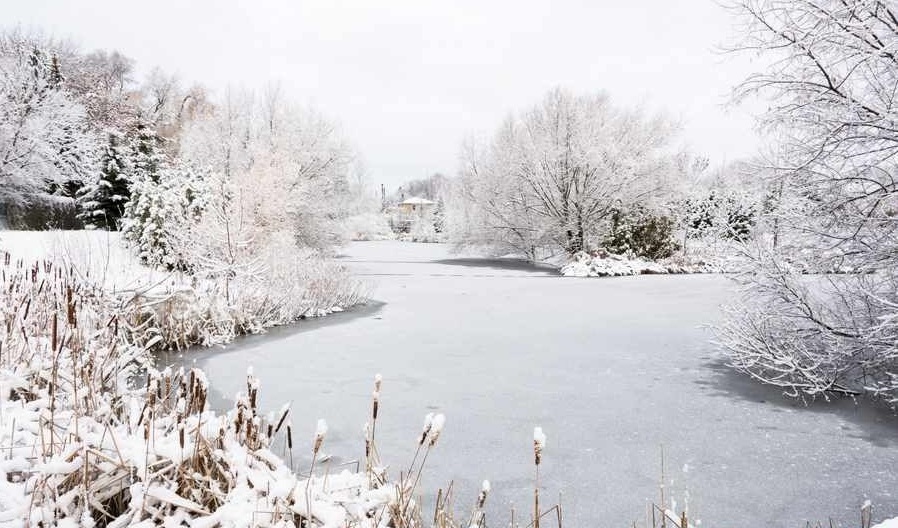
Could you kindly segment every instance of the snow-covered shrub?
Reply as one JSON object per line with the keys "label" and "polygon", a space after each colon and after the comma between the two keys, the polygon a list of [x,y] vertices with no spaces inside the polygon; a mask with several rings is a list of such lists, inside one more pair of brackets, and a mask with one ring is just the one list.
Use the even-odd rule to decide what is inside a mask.
{"label": "snow-covered shrub", "polygon": [[414,218],[411,222],[408,233],[403,235],[401,239],[413,242],[433,243],[445,241],[446,237],[436,229],[438,220],[433,210]]}
{"label": "snow-covered shrub", "polygon": [[713,189],[705,192],[695,193],[680,203],[682,228],[686,231],[687,237],[706,239],[710,238],[733,239],[740,241],[747,240],[753,229],[757,220],[758,206],[754,197],[747,193],[733,190],[722,191]]}
{"label": "snow-covered shrub", "polygon": [[569,263],[565,264],[560,270],[562,275],[572,277],[587,277],[624,276],[646,274],[665,274],[669,271],[661,264],[641,259],[632,259],[603,251],[599,251],[592,254],[585,252],[580,252],[574,255]]}
{"label": "snow-covered shrub", "polygon": [[737,269],[735,265],[729,266],[723,261],[709,261],[679,253],[658,261],[654,261],[614,254],[604,250],[598,250],[590,253],[580,252],[575,255],[559,269],[562,275],[572,277],[590,277],[623,276],[650,274],[681,274],[704,273],[719,273],[728,272]]}
{"label": "snow-covered shrub", "polygon": [[74,199],[66,196],[50,195],[36,195],[23,202],[10,203],[5,206],[6,221],[9,228],[20,230],[76,229],[80,229],[84,226],[78,215],[78,208]]}
{"label": "snow-covered shrub", "polygon": [[347,239],[357,241],[371,241],[390,240],[396,238],[384,214],[376,212],[368,212],[350,216],[343,221],[343,225],[345,230],[345,235]]}
{"label": "snow-covered shrub", "polygon": [[616,209],[612,213],[610,219],[610,229],[602,244],[606,248],[613,253],[652,260],[657,260],[669,257],[680,247],[673,238],[674,223],[669,217],[653,213],[641,206],[636,206],[628,210]]}
{"label": "snow-covered shrub", "polygon": [[[153,316],[161,318],[160,326],[173,336],[190,334],[196,342],[207,344],[231,340],[235,335],[257,332],[272,326],[290,323],[304,317],[321,315],[364,302],[365,285],[350,276],[343,267],[329,259],[322,250],[305,246],[292,228],[294,217],[288,213],[287,193],[279,192],[285,182],[274,172],[259,167],[251,175],[228,178],[220,174],[206,174],[203,206],[188,222],[166,233],[170,252],[190,275],[193,283],[189,291],[181,292],[167,304],[157,305]],[[270,191],[259,193],[259,186]]]}

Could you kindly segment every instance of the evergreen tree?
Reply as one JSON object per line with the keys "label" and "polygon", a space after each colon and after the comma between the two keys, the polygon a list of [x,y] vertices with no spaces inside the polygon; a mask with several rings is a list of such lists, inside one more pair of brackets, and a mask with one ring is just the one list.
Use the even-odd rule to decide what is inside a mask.
{"label": "evergreen tree", "polygon": [[130,174],[131,164],[128,158],[130,153],[122,136],[117,130],[108,130],[107,135],[107,142],[100,158],[100,169],[95,180],[86,183],[79,196],[80,218],[90,227],[116,231],[125,210],[125,205],[131,197],[130,182]]}
{"label": "evergreen tree", "polygon": [[138,117],[132,142],[133,158],[133,180],[148,180],[155,183],[159,183],[159,172],[163,167],[165,158],[162,146],[162,140],[157,134],[152,124],[142,117]]}
{"label": "evergreen tree", "polygon": [[195,223],[206,202],[207,194],[204,178],[189,167],[176,161],[163,167],[159,166],[154,173],[135,172],[136,178],[131,187],[132,196],[126,205],[122,225],[123,238],[132,246],[143,261],[150,264],[163,266],[168,269],[185,269],[186,265],[182,256],[178,253],[176,242],[186,228]]}

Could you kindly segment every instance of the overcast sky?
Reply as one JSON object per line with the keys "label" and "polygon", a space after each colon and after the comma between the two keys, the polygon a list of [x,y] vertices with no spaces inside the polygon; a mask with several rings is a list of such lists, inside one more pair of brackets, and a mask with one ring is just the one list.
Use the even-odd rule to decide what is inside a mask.
{"label": "overcast sky", "polygon": [[142,72],[156,66],[177,73],[185,83],[199,82],[218,92],[230,84],[259,88],[269,81],[279,81],[297,102],[311,104],[336,120],[365,160],[371,181],[394,187],[406,180],[425,177],[435,172],[455,174],[460,143],[467,135],[489,135],[509,112],[532,106],[554,85],[580,92],[606,90],[617,103],[666,110],[684,122],[683,140],[717,164],[751,154],[757,144],[748,108],[726,108],[729,90],[752,70],[748,59],[718,54],[715,48],[731,37],[732,23],[727,12],[712,0],[586,0],[518,1],[330,0],[235,1],[159,0],[150,3],[119,0],[1,0],[4,21],[74,39],[85,48],[116,49],[135,59]]}

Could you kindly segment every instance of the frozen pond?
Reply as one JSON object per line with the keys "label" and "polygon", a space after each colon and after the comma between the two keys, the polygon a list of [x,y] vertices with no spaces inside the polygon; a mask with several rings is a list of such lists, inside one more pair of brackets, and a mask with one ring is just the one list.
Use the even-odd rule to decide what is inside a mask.
{"label": "frozen pond", "polygon": [[565,279],[532,267],[474,259],[452,259],[444,246],[376,242],[351,244],[340,258],[375,284],[374,303],[362,309],[243,339],[229,348],[189,353],[183,361],[202,365],[223,401],[245,387],[245,372],[251,364],[262,381],[262,406],[275,410],[284,402],[293,402],[293,421],[299,437],[295,464],[306,467],[316,419],[326,418],[330,427],[324,450],[346,461],[363,457],[362,424],[368,419],[374,374],[382,373],[384,381],[377,432],[380,452],[394,477],[409,464],[425,413],[442,411],[447,417],[446,430],[428,463],[426,492],[455,480],[457,512],[466,514],[483,479],[493,482],[487,516],[493,527],[505,526],[513,502],[519,519],[532,507],[532,428],[539,424],[549,436],[541,470],[543,504],[555,503],[560,492],[568,528],[628,527],[645,515],[646,499],[658,500],[661,445],[667,461],[667,492],[706,526],[778,526],[795,528],[830,516],[845,526],[857,526],[861,502],[872,499],[875,519],[898,514],[898,419],[865,405],[857,406],[847,401],[803,407],[726,370],[708,342],[711,333],[703,326],[719,319],[719,306],[735,293],[732,284],[720,276],[651,276],[609,279]]}

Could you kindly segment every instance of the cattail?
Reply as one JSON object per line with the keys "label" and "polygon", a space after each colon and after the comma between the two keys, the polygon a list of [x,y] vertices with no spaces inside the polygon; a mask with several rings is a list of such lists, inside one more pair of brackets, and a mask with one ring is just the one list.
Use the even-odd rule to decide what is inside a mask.
{"label": "cattail", "polygon": [[257,408],[257,397],[259,386],[259,381],[254,375],[254,370],[252,366],[249,366],[247,370],[247,393],[248,395],[250,408],[254,410]]}
{"label": "cattail", "polygon": [[534,444],[534,455],[536,471],[536,478],[534,488],[534,513],[533,524],[534,528],[540,528],[539,484],[539,467],[541,460],[541,455],[544,448],[545,447],[546,437],[541,427],[535,427],[533,432]]}
{"label": "cattail", "polygon": [[280,420],[279,419],[274,431],[275,435],[279,431],[286,420],[290,409],[289,404],[287,404],[282,407]]}
{"label": "cattail", "polygon": [[431,426],[428,435],[429,440],[429,444],[432,448],[435,445],[443,429],[445,422],[445,416],[442,414],[436,414],[433,418],[431,422]]}
{"label": "cattail", "polygon": [[535,464],[539,467],[541,460],[541,455],[544,448],[545,447],[546,437],[541,427],[534,427],[534,448]]}
{"label": "cattail", "polygon": [[375,390],[372,395],[373,398],[372,417],[375,422],[377,420],[379,404],[379,395],[380,395],[379,391]]}
{"label": "cattail", "polygon": [[427,439],[432,427],[434,418],[434,413],[428,413],[425,418],[424,425],[422,429],[422,433],[418,443],[420,447]]}
{"label": "cattail", "polygon": [[366,422],[363,427],[363,431],[365,443],[365,453],[366,461],[370,457],[371,449],[371,441],[370,437],[371,433],[370,426],[368,422]]}
{"label": "cattail", "polygon": [[316,429],[313,449],[313,453],[317,454],[318,453],[328,428],[325,419],[319,419],[317,423]]}
{"label": "cattail", "polygon": [[185,437],[184,424],[183,422],[186,403],[183,399],[179,399],[176,404],[176,412],[177,410],[176,419],[177,426],[179,433],[179,444],[181,449],[183,450],[185,445]]}
{"label": "cattail", "polygon": [[51,342],[52,350],[56,351],[58,338],[57,318],[56,313],[54,313],[52,318],[51,337]]}
{"label": "cattail", "polygon": [[292,425],[290,421],[288,421],[286,431],[287,429],[287,443],[288,449],[292,450],[293,446],[292,435]]}
{"label": "cattail", "polygon": [[481,490],[478,497],[477,504],[477,509],[483,509],[487,496],[489,493],[491,488],[489,480],[484,480],[482,484]]}

